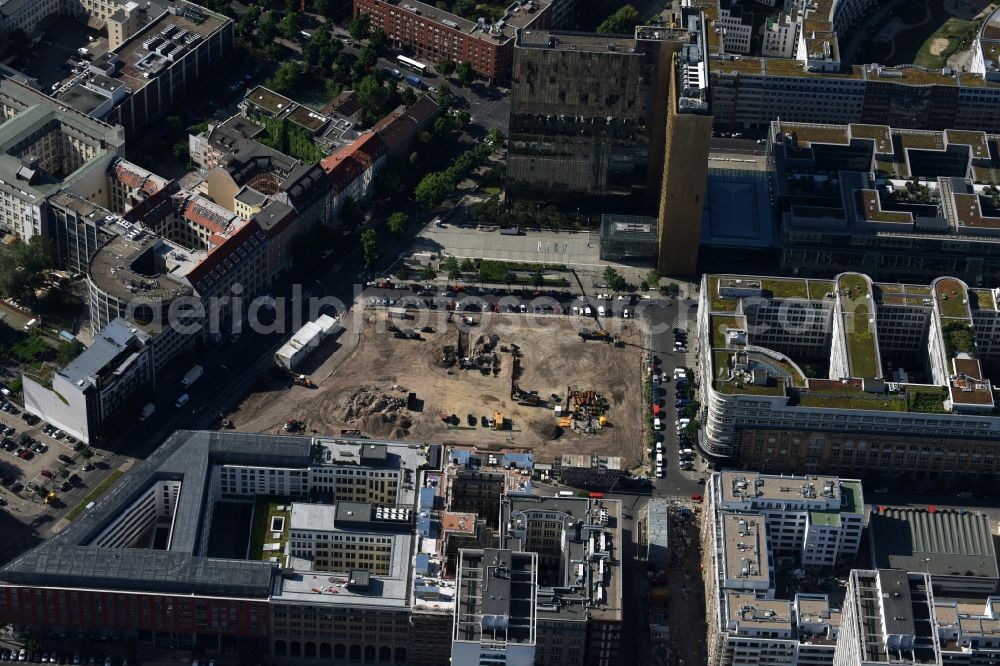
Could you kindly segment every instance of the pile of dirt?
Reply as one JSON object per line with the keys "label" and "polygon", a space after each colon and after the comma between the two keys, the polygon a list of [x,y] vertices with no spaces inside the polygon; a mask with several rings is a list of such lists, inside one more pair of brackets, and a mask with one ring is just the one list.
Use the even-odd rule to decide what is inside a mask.
{"label": "pile of dirt", "polygon": [[405,391],[402,397],[391,395],[376,385],[364,385],[349,389],[335,403],[333,416],[338,421],[349,424],[357,424],[359,429],[368,434],[381,437],[406,438],[413,423],[406,409]]}

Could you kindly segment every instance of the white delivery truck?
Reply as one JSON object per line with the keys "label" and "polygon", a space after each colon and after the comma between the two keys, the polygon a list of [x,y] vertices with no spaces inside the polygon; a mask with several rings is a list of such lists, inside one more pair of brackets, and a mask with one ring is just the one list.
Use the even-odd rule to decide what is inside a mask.
{"label": "white delivery truck", "polygon": [[195,365],[185,374],[181,381],[181,383],[184,388],[188,388],[194,384],[203,374],[203,368],[199,365]]}

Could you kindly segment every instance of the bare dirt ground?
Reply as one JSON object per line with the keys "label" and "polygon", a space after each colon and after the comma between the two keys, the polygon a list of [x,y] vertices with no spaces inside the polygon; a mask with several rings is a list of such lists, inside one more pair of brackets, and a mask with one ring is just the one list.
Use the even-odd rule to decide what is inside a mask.
{"label": "bare dirt ground", "polygon": [[942,54],[948,47],[950,43],[948,39],[942,38],[935,38],[930,46],[930,50],[931,54],[937,56]]}
{"label": "bare dirt ground", "polygon": [[[458,316],[449,324],[446,313],[432,313],[431,332],[421,333],[422,340],[395,339],[384,312],[365,311],[360,318],[358,345],[317,349],[316,389],[288,385],[288,380],[268,374],[259,378],[254,392],[229,416],[238,431],[279,432],[288,418],[302,420],[308,433],[337,434],[343,429],[358,429],[365,435],[480,446],[514,446],[534,449],[539,460],[546,461],[564,453],[620,455],[630,467],[643,459],[641,399],[642,331],[632,323],[620,334],[626,346],[620,348],[601,341],[581,341],[571,320],[494,314],[482,326],[468,327],[470,346],[482,335],[498,335],[499,374],[449,367],[441,362],[443,347],[458,345]],[[554,393],[564,407],[568,389],[600,393],[609,401],[608,426],[593,435],[564,430],[554,437]],[[520,348],[521,371],[516,383],[547,401],[543,407],[521,405],[510,397],[513,367],[512,343]],[[479,418],[496,410],[510,421],[509,429],[500,431],[480,427]],[[442,422],[441,414],[457,414],[462,424],[454,428]],[[405,405],[408,391],[417,393],[418,405],[412,412]],[[330,364],[333,355],[343,354],[332,373],[323,372]],[[468,427],[468,414],[476,416],[477,426]],[[411,320],[399,327],[415,326]]]}

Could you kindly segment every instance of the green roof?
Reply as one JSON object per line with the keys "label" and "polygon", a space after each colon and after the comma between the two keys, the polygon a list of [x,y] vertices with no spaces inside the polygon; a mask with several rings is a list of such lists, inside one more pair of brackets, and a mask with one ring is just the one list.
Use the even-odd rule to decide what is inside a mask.
{"label": "green roof", "polygon": [[841,523],[841,519],[840,512],[836,511],[810,511],[810,520],[812,524],[822,526],[839,527]]}
{"label": "green roof", "polygon": [[862,502],[863,495],[862,492],[862,485],[860,481],[841,481],[841,511],[848,513],[861,513],[863,509]]}

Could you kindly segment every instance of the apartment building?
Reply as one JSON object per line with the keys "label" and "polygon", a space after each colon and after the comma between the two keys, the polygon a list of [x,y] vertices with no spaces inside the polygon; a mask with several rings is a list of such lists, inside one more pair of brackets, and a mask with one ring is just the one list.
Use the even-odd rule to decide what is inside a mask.
{"label": "apartment building", "polygon": [[782,13],[776,18],[770,18],[765,22],[763,31],[762,56],[769,58],[792,58],[796,53],[798,48],[801,25],[795,14]]}
{"label": "apartment building", "polygon": [[0,137],[0,228],[25,240],[35,236],[48,237],[48,199],[62,188],[101,173],[125,143],[122,128],[101,122],[61,106],[42,94],[11,79],[0,80],[0,115],[4,122]]}
{"label": "apartment building", "polygon": [[860,481],[827,477],[780,477],[748,472],[727,471],[713,474],[707,483],[703,538],[706,599],[708,606],[708,664],[767,663],[797,665],[831,664],[841,615],[825,594],[796,593],[792,599],[776,598],[775,572],[779,562],[787,570],[797,567],[830,568],[856,557],[864,520],[864,505]]}
{"label": "apartment building", "polygon": [[719,0],[718,7],[718,17],[714,23],[715,30],[721,33],[722,47],[724,53],[748,54],[751,52],[751,44],[753,29],[753,13],[745,10],[741,2],[730,0]]}
{"label": "apartment building", "polygon": [[686,9],[681,30],[639,26],[632,37],[532,30],[519,31],[515,50],[507,176],[508,193],[577,207],[588,201],[599,201],[604,208],[658,215],[659,246],[655,258],[662,273],[694,273],[699,244],[711,123],[707,97],[708,69],[701,45],[705,40],[703,15],[694,9]]}
{"label": "apartment building", "polygon": [[[418,536],[432,545],[434,537],[415,524],[417,490],[424,480],[415,476],[392,497],[392,503],[337,501],[319,504],[308,499],[323,492],[303,481],[325,469],[352,465],[345,459],[363,460],[367,446],[384,447],[387,467],[409,471],[438,464],[437,447],[413,447],[408,443],[209,432],[179,431],[59,535],[7,564],[0,573],[0,617],[24,631],[105,637],[110,640],[137,640],[140,644],[207,645],[211,652],[252,648],[267,656],[269,663],[289,665],[325,660],[427,665],[447,663],[457,593],[454,582],[443,581],[415,546]],[[278,483],[233,494],[223,488],[224,470],[271,469],[296,482],[284,503],[273,506],[274,491],[282,492]],[[224,526],[227,534],[243,529],[265,533],[259,552],[248,552],[249,533],[236,547],[212,536]]]}
{"label": "apartment building", "polygon": [[29,35],[36,31],[40,21],[58,12],[62,5],[62,0],[3,0],[0,4],[0,46],[6,49],[6,42],[10,33],[20,30]]}
{"label": "apartment building", "polygon": [[1000,294],[988,289],[972,289],[956,278],[939,278],[929,285],[876,283],[859,273],[844,273],[831,280],[721,276],[706,276],[702,284],[698,333],[705,412],[700,444],[708,455],[763,471],[814,474],[823,469],[853,475],[903,474],[951,482],[992,479],[997,470],[995,448],[1000,421],[993,413],[996,398],[986,371],[997,358],[996,330]]}
{"label": "apartment building", "polygon": [[107,431],[107,426],[129,406],[137,408],[155,389],[155,371],[150,336],[120,318],[116,318],[94,336],[94,343],[63,368],[53,373],[50,388],[29,374],[22,374],[25,411],[40,417],[56,427],[88,444]]}
{"label": "apartment building", "polygon": [[525,496],[506,496],[503,500],[499,534],[501,548],[536,555],[538,565],[538,584],[535,600],[535,662],[553,666],[567,665],[608,666],[618,663],[622,620],[622,584],[619,553],[621,548],[621,501],[578,498]]}
{"label": "apartment building", "polygon": [[841,271],[861,270],[877,278],[928,281],[942,274],[954,275],[976,286],[1000,282],[1000,197],[991,196],[1000,177],[1000,161],[995,150],[999,136],[977,131],[915,131],[872,125],[834,125],[775,122],[771,124],[769,148],[773,158],[775,178],[775,211],[781,223],[781,272],[804,276],[828,277]]}
{"label": "apartment building", "polygon": [[169,0],[161,4],[149,4],[146,9],[116,0],[73,0],[76,7],[69,12],[108,23],[110,51],[93,59],[85,70],[63,85],[54,95],[58,100],[82,113],[122,127],[131,134],[164,116],[194,90],[196,85],[216,72],[235,47],[235,24],[230,18],[185,0]]}
{"label": "apartment building", "polygon": [[472,21],[416,0],[402,5],[383,0],[354,0],[354,16],[369,15],[372,29],[380,28],[396,50],[405,50],[434,63],[444,60],[469,63],[476,75],[492,83],[504,83],[510,79],[513,57],[515,34],[520,29],[541,29],[564,26],[575,3],[565,0],[515,0],[505,11],[502,17],[493,22],[483,18]]}
{"label": "apartment building", "polygon": [[533,666],[537,663],[535,654],[536,626],[537,554],[498,549],[462,549],[459,556],[456,583],[457,594],[451,660],[455,664],[502,663],[511,666]]}

